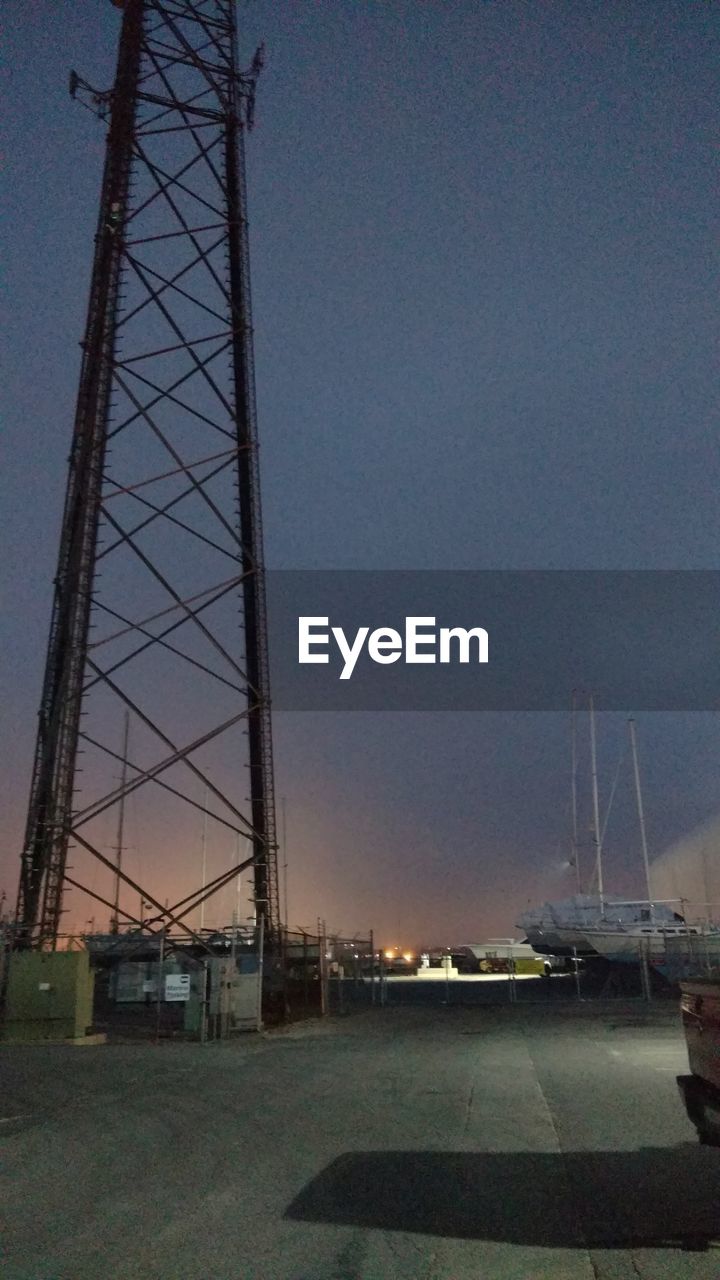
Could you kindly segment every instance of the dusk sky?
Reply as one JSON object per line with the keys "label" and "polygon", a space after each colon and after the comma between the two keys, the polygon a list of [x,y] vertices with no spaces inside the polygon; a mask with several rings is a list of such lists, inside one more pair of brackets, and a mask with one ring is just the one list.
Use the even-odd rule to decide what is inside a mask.
{"label": "dusk sky", "polygon": [[[264,40],[267,54],[247,158],[266,561],[272,569],[681,569],[718,567],[720,457],[716,401],[717,266],[713,248],[718,10],[703,0],[492,0],[454,3],[258,2],[239,6],[245,61]],[[404,945],[459,942],[509,934],[528,902],[569,894],[569,713],[358,713],[279,713],[275,720],[277,794],[286,798],[291,923],[364,932]],[[104,149],[104,127],[67,96],[70,67],[101,88],[112,83],[120,16],[108,0],[53,6],[8,0],[4,87],[6,236],[3,554],[4,758],[1,779],[0,884],[14,904],[44,659]],[[651,854],[720,810],[720,722],[712,713],[637,716]],[[625,765],[608,828],[606,888],[622,893],[643,891],[631,774]],[[623,714],[599,718],[601,801],[606,804],[625,731]],[[161,883],[170,849],[156,850],[130,810],[130,859]],[[583,814],[589,815],[589,776],[584,749]]]}

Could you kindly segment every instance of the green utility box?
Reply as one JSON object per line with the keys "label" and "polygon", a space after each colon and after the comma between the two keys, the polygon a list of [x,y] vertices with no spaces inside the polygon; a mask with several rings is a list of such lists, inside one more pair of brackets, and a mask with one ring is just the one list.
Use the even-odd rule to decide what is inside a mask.
{"label": "green utility box", "polygon": [[77,1039],[86,1035],[92,1024],[94,975],[90,969],[88,951],[41,952],[21,951],[12,953],[8,958],[7,993],[4,1021],[0,1025],[0,1038],[5,1041],[61,1041]]}

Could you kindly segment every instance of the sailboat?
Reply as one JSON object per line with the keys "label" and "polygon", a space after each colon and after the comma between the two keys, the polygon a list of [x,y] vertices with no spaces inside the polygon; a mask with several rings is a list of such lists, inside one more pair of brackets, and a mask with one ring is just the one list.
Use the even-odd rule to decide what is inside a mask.
{"label": "sailboat", "polygon": [[[609,931],[615,938],[617,930],[629,931],[635,928],[643,929],[651,918],[648,900],[631,900],[605,895],[601,898],[598,894],[578,894],[559,902],[546,902],[540,907],[522,914],[517,924],[533,947],[541,954],[590,956],[594,954],[606,954],[601,948],[604,931]],[[677,904],[657,902],[653,904],[655,923],[665,923],[669,928],[677,924],[677,916],[672,906]]]}
{"label": "sailboat", "polygon": [[681,900],[659,901],[653,899],[634,719],[630,718],[628,724],[632,755],[643,864],[648,895],[644,903],[635,905],[641,908],[641,918],[630,922],[625,917],[615,915],[613,904],[605,903],[602,918],[584,929],[585,942],[598,954],[615,962],[639,964],[644,955],[650,965],[671,980],[698,971],[698,964],[709,970],[720,963],[720,929],[717,925],[688,923],[683,917]]}
{"label": "sailboat", "polygon": [[[681,929],[687,934],[687,928],[679,918],[680,900],[653,902],[651,897],[643,815],[641,826],[648,893],[648,899],[631,900],[605,894],[603,871],[603,851],[604,829],[601,825],[598,786],[596,729],[593,696],[589,695],[590,742],[593,810],[594,876],[597,883],[597,893],[582,893],[579,860],[577,787],[577,695],[574,690],[572,701],[572,852],[570,862],[576,871],[578,893],[560,902],[548,902],[520,916],[518,924],[534,949],[541,954],[589,956],[598,955],[611,959],[627,958],[637,960],[639,946],[635,935],[646,936],[648,930],[665,929],[671,933]],[[634,745],[634,723],[631,727],[631,739]],[[634,749],[638,789],[637,754]],[[638,790],[640,809],[643,801]]]}
{"label": "sailboat", "polygon": [[[582,894],[579,855],[577,790],[577,693],[573,690],[572,701],[571,734],[572,765],[571,770],[572,798],[572,839],[570,864],[575,870],[578,892],[570,898],[557,902],[546,902],[540,907],[522,914],[517,925],[523,930],[529,943],[538,953],[564,956],[593,954],[594,948],[586,941],[585,929],[602,921],[604,904],[601,884],[598,894]],[[591,743],[593,766],[593,776],[596,781],[596,761],[593,705],[591,697],[590,701],[591,723]],[[596,799],[595,808],[595,831],[596,847],[600,847],[599,813]],[[596,865],[600,862],[596,854]],[[596,784],[593,794],[597,795]]]}

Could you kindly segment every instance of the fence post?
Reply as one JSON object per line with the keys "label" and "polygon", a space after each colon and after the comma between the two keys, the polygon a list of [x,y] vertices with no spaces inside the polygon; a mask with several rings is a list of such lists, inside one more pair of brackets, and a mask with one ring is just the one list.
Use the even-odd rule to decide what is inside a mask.
{"label": "fence post", "polygon": [[652,998],[651,989],[651,984],[648,960],[648,947],[649,943],[648,939],[644,938],[639,940],[640,959],[643,995],[646,1001],[650,1002]]}
{"label": "fence post", "polygon": [[375,1005],[376,1000],[375,985],[375,960],[374,937],[374,931],[370,930],[370,937],[371,969],[370,973],[371,997],[371,1005]]}
{"label": "fence post", "polygon": [[307,1015],[309,1004],[308,960],[307,934],[303,931],[302,936],[302,945],[303,949],[302,954],[303,990],[303,1005],[305,1014]]}
{"label": "fence post", "polygon": [[7,926],[0,939],[2,949],[0,963],[0,1024],[4,1023],[6,1010],[6,1005],[10,968],[12,961],[14,937],[16,925],[12,924]]}
{"label": "fence post", "polygon": [[164,967],[165,933],[164,927],[160,932],[160,947],[158,967],[157,995],[156,1016],[156,1034],[155,1038],[156,1044],[159,1043],[161,1024],[161,1016],[163,989]]}
{"label": "fence post", "polygon": [[319,948],[320,968],[321,998],[321,1015],[326,1017],[328,1013],[329,995],[329,980],[326,950],[327,946],[325,923],[319,920],[318,939]]}
{"label": "fence post", "polygon": [[204,1045],[207,1041],[208,1035],[207,1015],[208,1013],[207,1007],[208,999],[208,961],[205,957],[202,962],[201,996],[200,1005],[200,1040]]}
{"label": "fence post", "polygon": [[573,945],[572,952],[576,993],[578,1001],[582,1001],[579,973],[579,968],[577,952],[577,947]]}
{"label": "fence post", "polygon": [[260,922],[258,946],[258,981],[257,1004],[257,1014],[256,1029],[259,1033],[263,1027],[262,1016],[263,975],[264,957],[264,928],[265,918],[263,913],[260,918]]}

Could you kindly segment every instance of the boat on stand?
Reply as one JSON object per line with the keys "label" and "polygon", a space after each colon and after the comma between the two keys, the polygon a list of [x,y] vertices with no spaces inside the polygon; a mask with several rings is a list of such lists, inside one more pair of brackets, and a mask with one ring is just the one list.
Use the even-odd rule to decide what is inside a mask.
{"label": "boat on stand", "polygon": [[695,974],[707,974],[720,969],[720,926],[708,919],[693,921],[686,920],[686,904],[682,898],[658,900],[653,897],[634,719],[628,720],[643,866],[647,892],[646,899],[629,900],[605,894],[603,874],[603,851],[604,829],[600,822],[594,706],[592,695],[589,701],[593,812],[594,870],[597,892],[582,894],[578,859],[576,697],[574,693],[572,715],[572,858],[578,880],[578,894],[559,902],[546,902],[541,907],[525,912],[518,921],[532,947],[541,954],[601,959],[615,963],[641,965],[646,962],[666,979],[673,982]]}
{"label": "boat on stand", "polygon": [[524,913],[518,920],[518,927],[523,930],[529,943],[539,954],[553,954],[562,956],[604,954],[596,947],[593,939],[607,926],[611,931],[618,927],[629,929],[642,926],[650,919],[651,904],[655,909],[655,919],[665,921],[669,925],[677,923],[677,915],[670,904],[650,903],[646,900],[629,900],[597,894],[578,894],[559,902],[546,902],[540,907]]}
{"label": "boat on stand", "polygon": [[625,914],[617,915],[615,905],[605,900],[599,919],[585,927],[583,934],[585,945],[598,955],[616,963],[637,964],[647,963],[667,980],[673,982],[695,974],[710,973],[720,965],[720,927],[708,920],[691,922],[686,919],[683,899],[657,901],[652,896],[651,878],[634,719],[630,718],[628,724],[633,766],[643,865],[648,895],[644,903],[631,904],[640,916],[629,920]]}
{"label": "boat on stand", "polygon": [[577,694],[574,690],[572,701],[571,734],[571,758],[572,834],[570,865],[575,869],[578,893],[559,902],[545,902],[541,907],[525,912],[517,923],[535,950],[542,954],[553,954],[566,957],[574,956],[587,958],[606,954],[594,944],[604,930],[644,928],[653,920],[671,925],[679,921],[671,903],[653,903],[646,899],[633,900],[605,894],[603,871],[603,851],[604,833],[614,792],[613,784],[604,826],[601,825],[598,783],[596,731],[593,695],[588,698],[592,792],[594,864],[593,879],[597,885],[597,892],[583,893],[580,871],[578,821],[578,805]]}

